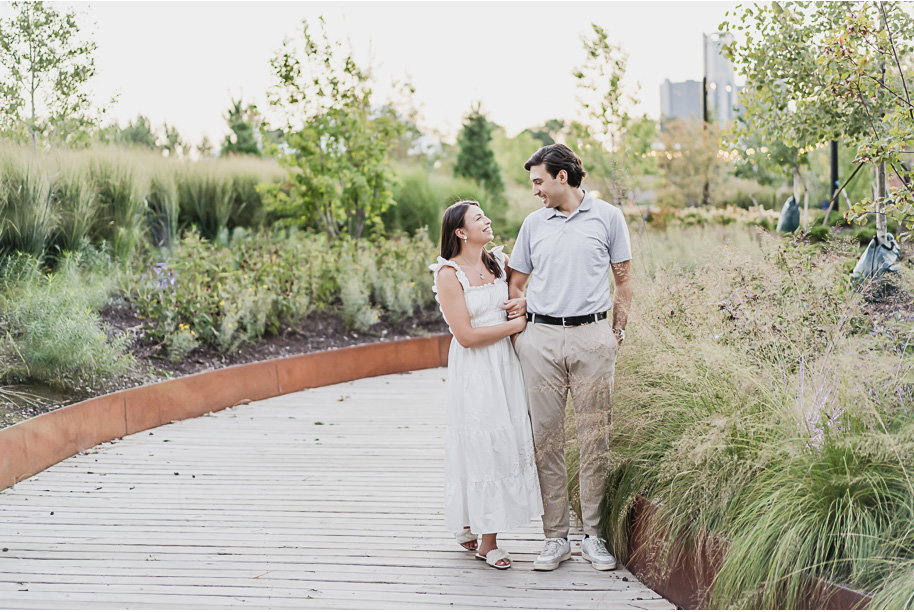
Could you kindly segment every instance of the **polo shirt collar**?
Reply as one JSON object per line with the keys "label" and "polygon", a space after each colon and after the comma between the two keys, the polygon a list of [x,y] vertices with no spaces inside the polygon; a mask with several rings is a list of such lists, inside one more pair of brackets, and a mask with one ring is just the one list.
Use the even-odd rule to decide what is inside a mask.
{"label": "polo shirt collar", "polygon": [[[584,189],[584,197],[580,205],[572,215],[573,215],[580,211],[582,212],[591,209],[593,202],[593,197]],[[562,213],[556,208],[547,208],[547,219],[551,219],[557,216],[568,217]]]}

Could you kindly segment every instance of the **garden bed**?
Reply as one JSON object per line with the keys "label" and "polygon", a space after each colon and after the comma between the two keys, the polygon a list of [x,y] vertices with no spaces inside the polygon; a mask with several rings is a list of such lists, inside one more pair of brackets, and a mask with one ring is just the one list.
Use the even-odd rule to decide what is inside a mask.
{"label": "garden bed", "polygon": [[447,333],[447,328],[436,305],[425,307],[412,316],[393,324],[383,317],[367,331],[358,332],[347,329],[341,315],[330,312],[314,312],[295,327],[283,327],[278,334],[268,335],[256,342],[242,345],[234,352],[222,353],[208,345],[200,346],[187,355],[183,361],[174,363],[167,359],[161,345],[147,339],[141,331],[144,321],[139,318],[134,306],[122,300],[116,300],[100,310],[100,317],[111,335],[127,333],[130,338],[127,352],[135,358],[136,366],[124,376],[108,379],[100,379],[97,383],[66,391],[47,385],[15,385],[7,388],[28,395],[26,401],[0,402],[0,428],[76,402],[120,390],[197,373],[270,359],[370,343],[391,341]]}

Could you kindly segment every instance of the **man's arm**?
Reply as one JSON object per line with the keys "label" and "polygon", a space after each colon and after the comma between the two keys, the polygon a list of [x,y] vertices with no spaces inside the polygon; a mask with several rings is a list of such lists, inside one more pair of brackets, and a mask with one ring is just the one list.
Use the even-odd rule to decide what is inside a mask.
{"label": "man's arm", "polygon": [[631,271],[631,260],[615,264],[611,264],[615,286],[615,290],[613,302],[613,329],[625,329],[632,300]]}
{"label": "man's arm", "polygon": [[508,279],[509,296],[509,300],[504,303],[504,307],[508,314],[509,319],[526,316],[526,308],[525,287],[530,275],[511,269]]}

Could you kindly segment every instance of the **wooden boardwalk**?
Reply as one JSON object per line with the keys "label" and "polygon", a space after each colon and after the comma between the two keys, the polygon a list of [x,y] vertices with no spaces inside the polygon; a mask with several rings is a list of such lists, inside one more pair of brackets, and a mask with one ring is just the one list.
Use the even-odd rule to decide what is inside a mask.
{"label": "wooden boardwalk", "polygon": [[499,572],[460,549],[443,527],[441,503],[443,494],[444,368],[362,380],[291,394],[160,427],[96,447],[0,493],[0,608],[577,608],[672,609],[672,605],[639,583],[628,571],[597,572],[578,555],[554,572],[533,572],[531,563],[542,544],[539,522],[499,539],[515,560],[514,568]]}

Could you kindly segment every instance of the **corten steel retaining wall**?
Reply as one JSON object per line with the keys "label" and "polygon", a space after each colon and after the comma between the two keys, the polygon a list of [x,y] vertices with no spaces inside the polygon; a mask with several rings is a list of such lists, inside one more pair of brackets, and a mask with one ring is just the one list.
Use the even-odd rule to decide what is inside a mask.
{"label": "corten steel retaining wall", "polygon": [[0,430],[0,491],[67,458],[107,441],[179,420],[196,417],[249,401],[255,401],[305,389],[370,377],[442,366],[446,366],[451,335],[445,334],[430,337],[363,345],[235,366],[117,392],[61,408]]}
{"label": "corten steel retaining wall", "polygon": [[[700,551],[700,555],[694,555],[690,551],[683,555],[687,559],[670,568],[665,568],[662,557],[666,534],[650,527],[651,519],[660,508],[639,495],[631,511],[628,552],[629,556],[628,569],[650,588],[679,607],[686,609],[699,609],[708,608],[710,591],[713,581],[720,569],[727,549],[727,542],[712,536],[706,547]],[[872,600],[870,596],[841,585],[837,585],[815,578],[812,587],[805,593],[801,609],[836,609],[853,610],[867,608]]]}

